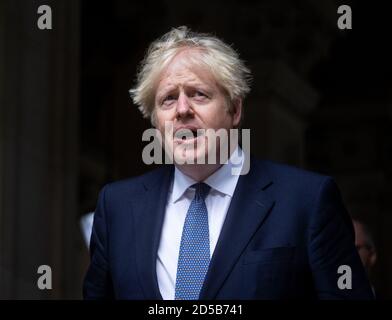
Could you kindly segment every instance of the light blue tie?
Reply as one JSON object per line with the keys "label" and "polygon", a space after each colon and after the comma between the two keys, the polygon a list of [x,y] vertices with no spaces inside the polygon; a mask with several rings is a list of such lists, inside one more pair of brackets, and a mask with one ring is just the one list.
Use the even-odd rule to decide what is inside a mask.
{"label": "light blue tie", "polygon": [[199,296],[209,266],[210,260],[209,228],[208,221],[208,214],[205,202],[205,198],[210,190],[209,186],[203,183],[199,183],[192,186],[196,189],[195,196],[191,203],[187,213],[183,229],[179,253],[179,257],[177,269],[175,296],[175,300],[197,300]]}

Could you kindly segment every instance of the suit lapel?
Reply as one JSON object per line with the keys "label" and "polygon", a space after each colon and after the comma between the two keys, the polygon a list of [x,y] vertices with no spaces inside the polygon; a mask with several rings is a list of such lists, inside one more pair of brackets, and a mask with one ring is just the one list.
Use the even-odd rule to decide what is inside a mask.
{"label": "suit lapel", "polygon": [[213,255],[203,288],[200,295],[200,299],[207,300],[214,299],[243,251],[253,235],[263,222],[267,216],[274,204],[274,200],[267,196],[265,191],[272,183],[267,174],[255,161],[251,161],[251,168],[249,174],[240,177],[232,200],[217,244]]}
{"label": "suit lapel", "polygon": [[156,265],[157,255],[168,193],[172,177],[173,167],[171,166],[167,168],[163,168],[150,179],[146,180],[144,184],[144,196],[142,196],[134,203],[135,229],[135,238],[137,242],[136,248],[136,260],[138,267],[138,272],[146,299],[162,299],[159,289],[156,271]]}

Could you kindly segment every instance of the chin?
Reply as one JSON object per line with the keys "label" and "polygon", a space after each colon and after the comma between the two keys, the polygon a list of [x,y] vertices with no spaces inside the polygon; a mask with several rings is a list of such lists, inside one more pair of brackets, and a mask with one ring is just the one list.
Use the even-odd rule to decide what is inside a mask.
{"label": "chin", "polygon": [[183,144],[175,147],[174,152],[174,157],[175,163],[187,165],[187,164],[191,165],[196,164],[201,161],[198,159],[205,159],[205,151],[201,150],[197,148],[186,146]]}

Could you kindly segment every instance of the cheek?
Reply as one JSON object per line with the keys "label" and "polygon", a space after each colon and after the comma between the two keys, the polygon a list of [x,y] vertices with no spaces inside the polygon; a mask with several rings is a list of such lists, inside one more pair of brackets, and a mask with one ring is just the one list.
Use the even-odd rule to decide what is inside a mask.
{"label": "cheek", "polygon": [[233,119],[232,115],[230,112],[229,108],[226,103],[226,101],[222,99],[222,100],[218,109],[218,111],[216,115],[223,125],[228,126],[226,125],[231,126]]}
{"label": "cheek", "polygon": [[207,107],[206,109],[201,112],[200,111],[200,115],[204,121],[206,123],[212,127],[213,127],[217,128],[230,126],[232,121],[232,118],[228,111],[224,103],[219,103]]}
{"label": "cheek", "polygon": [[155,122],[158,128],[164,128],[165,124],[165,121],[169,121],[170,119],[169,114],[167,111],[157,110],[155,112]]}
{"label": "cheek", "polygon": [[159,130],[161,134],[162,137],[167,137],[165,136],[172,137],[173,135],[173,120],[170,116],[168,112],[164,111],[157,111],[155,114],[155,128]]}
{"label": "cheek", "polygon": [[232,116],[228,113],[226,109],[224,109],[219,112],[213,115],[211,115],[211,125],[217,129],[222,128],[231,128],[232,126]]}
{"label": "cheek", "polygon": [[155,112],[157,118],[159,118],[163,119],[167,121],[168,120],[173,120],[173,118],[176,114],[176,109],[175,107],[171,107],[167,109],[159,108],[157,108]]}

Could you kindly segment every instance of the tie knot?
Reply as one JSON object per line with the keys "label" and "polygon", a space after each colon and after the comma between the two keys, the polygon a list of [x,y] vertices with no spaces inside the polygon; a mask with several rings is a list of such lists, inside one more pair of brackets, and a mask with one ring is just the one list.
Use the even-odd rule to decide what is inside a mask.
{"label": "tie knot", "polygon": [[194,187],[196,191],[195,196],[195,197],[200,198],[204,200],[208,194],[210,190],[210,186],[204,183],[198,183],[196,184],[195,184],[191,187]]}

